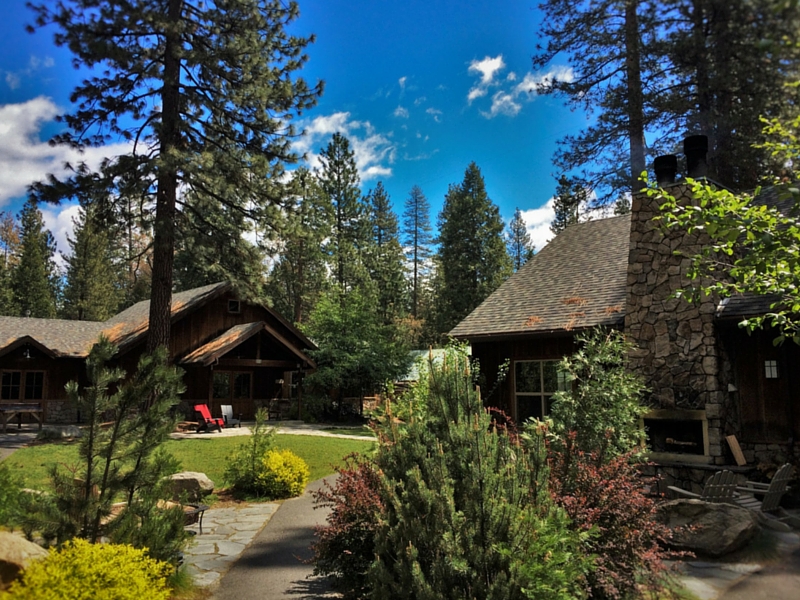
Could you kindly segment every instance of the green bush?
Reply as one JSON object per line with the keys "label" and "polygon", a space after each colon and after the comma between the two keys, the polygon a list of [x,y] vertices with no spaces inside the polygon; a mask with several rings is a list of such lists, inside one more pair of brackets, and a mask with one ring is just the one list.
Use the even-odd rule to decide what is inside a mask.
{"label": "green bush", "polygon": [[20,481],[16,478],[8,467],[4,464],[0,464],[0,526],[12,526],[19,499],[22,493]]}
{"label": "green bush", "polygon": [[264,466],[263,459],[267,451],[273,447],[274,429],[267,425],[267,412],[261,407],[255,415],[256,419],[251,435],[228,460],[224,475],[226,482],[239,492],[247,493],[260,494],[259,490],[260,486],[259,482],[263,477]]}
{"label": "green bush", "polygon": [[59,551],[53,551],[47,558],[32,564],[23,572],[21,580],[14,583],[6,593],[0,595],[3,600],[140,600],[144,598],[151,600],[167,600],[171,594],[165,581],[171,567],[147,556],[146,552],[127,545],[91,544],[79,538],[66,543]]}
{"label": "green bush", "polygon": [[309,480],[309,469],[305,461],[289,450],[275,451],[270,449],[264,456],[262,461],[264,467],[258,478],[258,487],[263,494],[274,499],[288,498],[301,495]]}

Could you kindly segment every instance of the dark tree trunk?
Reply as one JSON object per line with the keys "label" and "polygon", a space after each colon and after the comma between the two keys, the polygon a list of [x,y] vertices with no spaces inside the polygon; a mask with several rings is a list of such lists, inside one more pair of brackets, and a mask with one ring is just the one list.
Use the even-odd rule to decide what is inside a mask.
{"label": "dark tree trunk", "polygon": [[636,191],[640,184],[638,180],[641,172],[645,170],[645,151],[643,98],[641,78],[639,31],[637,12],[638,0],[626,0],[625,9],[625,33],[626,55],[625,65],[626,71],[628,103],[628,131],[630,150],[631,184],[631,192]]}
{"label": "dark tree trunk", "polygon": [[147,351],[151,352],[160,346],[169,347],[175,235],[175,220],[178,174],[173,151],[179,146],[180,90],[180,59],[178,55],[180,43],[180,35],[177,29],[180,24],[183,0],[169,0],[168,13],[170,28],[166,35],[164,65],[164,84],[161,92],[162,108],[162,121],[159,133],[160,152],[162,163],[157,179],[156,214],[154,230],[154,243],[152,281]]}

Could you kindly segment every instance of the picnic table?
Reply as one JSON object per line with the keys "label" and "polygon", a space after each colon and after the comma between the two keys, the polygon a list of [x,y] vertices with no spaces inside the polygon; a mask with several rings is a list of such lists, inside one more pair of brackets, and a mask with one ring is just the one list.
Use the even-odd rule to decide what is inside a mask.
{"label": "picnic table", "polygon": [[22,419],[22,414],[29,414],[38,421],[39,429],[42,430],[43,412],[42,403],[4,403],[0,405],[0,422],[2,422],[2,432],[6,434],[8,422],[16,416],[18,420],[18,428],[21,429]]}

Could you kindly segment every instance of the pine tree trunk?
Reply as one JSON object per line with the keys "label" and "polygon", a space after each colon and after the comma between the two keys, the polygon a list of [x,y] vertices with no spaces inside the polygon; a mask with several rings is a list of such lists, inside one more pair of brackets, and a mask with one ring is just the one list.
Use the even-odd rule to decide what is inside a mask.
{"label": "pine tree trunk", "polygon": [[628,103],[628,132],[630,148],[631,188],[632,192],[638,188],[639,184],[638,178],[645,169],[645,153],[643,96],[641,78],[639,31],[637,12],[638,0],[626,0],[625,9],[625,33],[626,55],[625,65],[626,71]]}
{"label": "pine tree trunk", "polygon": [[159,136],[161,158],[163,162],[157,178],[157,192],[151,296],[147,351],[151,352],[160,346],[169,347],[175,232],[175,215],[178,177],[173,151],[177,148],[179,139],[180,60],[177,54],[181,39],[177,30],[181,17],[183,0],[169,0],[168,13],[170,28],[166,34],[163,87],[161,92],[162,108],[162,125]]}

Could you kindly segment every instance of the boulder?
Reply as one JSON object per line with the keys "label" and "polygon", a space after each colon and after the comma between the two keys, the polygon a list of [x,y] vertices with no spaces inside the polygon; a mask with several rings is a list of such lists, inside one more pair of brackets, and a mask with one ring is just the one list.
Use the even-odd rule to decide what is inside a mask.
{"label": "boulder", "polygon": [[749,510],[738,506],[720,503],[711,503],[693,499],[679,499],[662,503],[657,508],[657,518],[672,530],[671,547],[680,550],[687,550],[705,556],[718,557],[736,551],[749,543],[759,530],[758,518]]}
{"label": "boulder", "polygon": [[5,589],[16,579],[20,572],[28,566],[31,562],[47,556],[49,552],[37,544],[27,541],[24,537],[0,530],[0,590]]}
{"label": "boulder", "polygon": [[204,473],[194,472],[182,472],[174,474],[170,477],[172,484],[172,498],[179,501],[185,495],[186,499],[194,502],[202,500],[203,497],[211,493],[214,488],[214,484]]}
{"label": "boulder", "polygon": [[84,437],[84,430],[76,425],[57,426],[55,425],[45,425],[42,430],[38,432],[36,439],[50,441],[48,440],[77,439]]}

